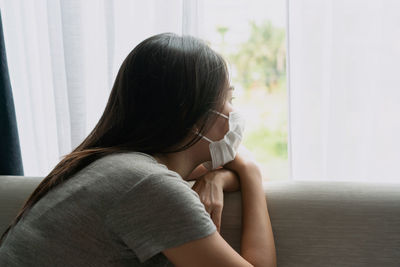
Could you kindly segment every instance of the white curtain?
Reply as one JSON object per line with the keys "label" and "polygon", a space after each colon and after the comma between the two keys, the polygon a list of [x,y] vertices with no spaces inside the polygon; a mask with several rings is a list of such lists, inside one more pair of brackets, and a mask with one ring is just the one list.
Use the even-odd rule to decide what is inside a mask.
{"label": "white curtain", "polygon": [[[327,180],[400,181],[399,163],[400,159],[400,123],[398,116],[400,109],[400,77],[397,73],[397,64],[400,60],[400,2],[395,0],[287,0],[288,12],[288,74],[289,96],[289,155],[292,180]],[[16,111],[25,175],[44,176],[52,169],[62,156],[68,153],[84,139],[98,120],[104,108],[117,72],[123,59],[139,42],[152,35],[163,32],[183,33],[203,37],[204,1],[198,0],[122,0],[115,1],[107,0],[0,0],[8,61]]]}
{"label": "white curtain", "polygon": [[292,179],[297,180],[328,180],[400,182],[400,77],[399,73],[400,51],[400,0],[288,0],[288,50],[290,125],[290,160],[292,168]]}
{"label": "white curtain", "polygon": [[46,0],[27,1],[21,0],[0,0],[8,61],[15,105],[25,176],[46,176],[63,156],[79,145],[93,128],[103,112],[117,72],[123,60],[139,42],[155,34],[163,32],[174,32],[178,34],[190,34],[203,37],[198,23],[203,13],[201,1],[193,0],[177,0],[173,1],[155,0],[150,1],[134,0]]}

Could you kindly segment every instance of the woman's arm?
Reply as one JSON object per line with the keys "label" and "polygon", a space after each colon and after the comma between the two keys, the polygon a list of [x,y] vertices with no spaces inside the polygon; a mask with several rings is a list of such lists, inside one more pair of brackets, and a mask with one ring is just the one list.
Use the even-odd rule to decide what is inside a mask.
{"label": "woman's arm", "polygon": [[271,223],[268,210],[266,197],[263,189],[261,172],[257,166],[253,165],[250,165],[242,168],[238,171],[240,179],[242,199],[242,227],[241,250],[241,255],[255,266],[277,266],[276,259],[276,251]]}
{"label": "woman's arm", "polygon": [[184,179],[187,181],[189,181],[196,180],[208,172],[210,171],[202,165],[204,164],[200,164]]}
{"label": "woman's arm", "polygon": [[[240,182],[238,175],[233,171],[226,169],[222,167],[219,168],[211,171],[206,168],[205,168],[202,164],[197,167],[194,170],[185,180],[187,181],[191,181],[196,180],[202,177],[203,175],[208,174],[206,175],[212,178],[210,179],[215,179],[222,187],[224,192],[235,192],[240,190]],[[195,183],[190,184],[193,186],[194,184]]]}
{"label": "woman's arm", "polygon": [[239,176],[233,171],[223,168],[221,168],[213,171],[216,171],[216,179],[220,179],[222,183],[222,185],[223,191],[228,192],[235,192],[240,190],[240,183]]}

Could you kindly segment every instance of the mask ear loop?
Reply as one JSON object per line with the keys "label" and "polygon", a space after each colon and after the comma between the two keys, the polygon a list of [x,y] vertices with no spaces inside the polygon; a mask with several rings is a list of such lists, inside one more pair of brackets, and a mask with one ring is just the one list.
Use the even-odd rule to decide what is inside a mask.
{"label": "mask ear loop", "polygon": [[221,116],[225,117],[225,118],[229,119],[229,117],[228,116],[224,114],[214,110],[209,110],[215,113],[220,115]]}
{"label": "mask ear loop", "polygon": [[210,139],[199,133],[197,133],[197,134],[209,142],[211,143],[214,142],[210,140]]}
{"label": "mask ear loop", "polygon": [[205,136],[201,134],[197,131],[193,131],[193,132],[206,140],[211,143],[214,142],[212,141],[208,138]]}
{"label": "mask ear loop", "polygon": [[[192,131],[196,134],[200,136],[206,140],[211,143],[212,143],[214,142],[205,136],[201,134],[197,131]],[[210,109],[210,111],[211,111],[217,114],[226,118],[227,119],[229,119],[229,117],[224,114],[219,112],[215,110]]]}

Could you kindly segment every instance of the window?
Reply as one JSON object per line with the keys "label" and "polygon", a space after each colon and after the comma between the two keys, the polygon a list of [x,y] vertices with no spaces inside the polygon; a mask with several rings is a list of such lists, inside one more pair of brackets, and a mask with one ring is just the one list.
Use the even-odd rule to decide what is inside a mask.
{"label": "window", "polygon": [[271,1],[216,1],[208,0],[203,2],[205,11],[201,19],[204,23],[200,37],[208,42],[212,48],[221,53],[227,60],[230,68],[231,82],[235,88],[234,93],[233,105],[245,115],[246,119],[245,135],[243,143],[254,155],[262,170],[264,180],[276,180],[289,179],[288,148],[288,109],[286,79],[286,2],[277,0]]}

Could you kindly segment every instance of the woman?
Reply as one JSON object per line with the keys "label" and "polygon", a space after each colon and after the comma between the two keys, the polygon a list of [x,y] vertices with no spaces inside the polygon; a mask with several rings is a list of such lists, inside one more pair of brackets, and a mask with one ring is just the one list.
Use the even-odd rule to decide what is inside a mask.
{"label": "woman", "polygon": [[[275,247],[265,197],[262,188],[260,170],[254,162],[236,151],[243,135],[243,121],[230,102],[232,95],[227,67],[224,59],[203,41],[191,36],[179,36],[173,33],[163,33],[151,37],[143,41],[134,48],[121,65],[104,112],[96,126],[83,142],[62,160],[35,189],[14,221],[3,235],[0,250],[0,266],[172,266],[276,266]],[[240,187],[242,192],[243,224],[240,256],[220,235],[219,231],[222,208],[223,190],[234,191]],[[198,178],[192,190],[187,180]],[[203,162],[210,172],[202,167]]]}

